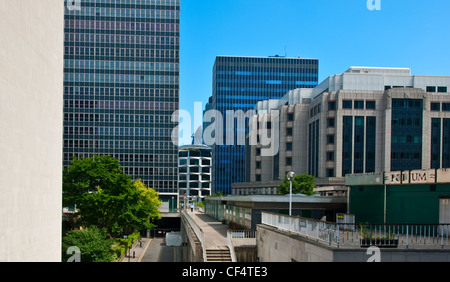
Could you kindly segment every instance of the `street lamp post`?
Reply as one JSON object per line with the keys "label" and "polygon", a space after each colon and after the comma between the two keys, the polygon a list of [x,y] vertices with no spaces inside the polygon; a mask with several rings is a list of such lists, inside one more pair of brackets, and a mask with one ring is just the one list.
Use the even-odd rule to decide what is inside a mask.
{"label": "street lamp post", "polygon": [[290,190],[289,207],[289,216],[292,216],[292,181],[295,175],[296,174],[292,171],[290,171],[289,173],[288,171],[287,178],[290,182]]}

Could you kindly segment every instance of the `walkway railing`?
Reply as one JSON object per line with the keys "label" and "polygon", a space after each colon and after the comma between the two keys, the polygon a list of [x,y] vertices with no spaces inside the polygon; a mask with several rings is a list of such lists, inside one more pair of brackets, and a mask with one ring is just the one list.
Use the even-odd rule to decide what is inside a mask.
{"label": "walkway railing", "polygon": [[255,230],[251,230],[237,231],[228,230],[227,233],[227,239],[228,247],[229,247],[232,259],[232,262],[236,262],[235,247],[240,246],[256,246],[256,232]]}
{"label": "walkway railing", "polygon": [[280,230],[288,231],[322,243],[337,247],[356,246],[364,247],[373,246],[407,248],[411,247],[418,248],[424,247],[429,248],[438,247],[442,248],[450,246],[450,224],[358,224],[334,223],[298,217],[292,217],[284,215],[266,212],[262,212],[262,223],[276,228]]}
{"label": "walkway railing", "polygon": [[206,252],[205,243],[203,232],[202,230],[197,224],[186,211],[186,210],[183,209],[181,213],[186,219],[189,223],[194,232],[199,239],[201,243],[203,259],[204,262],[208,261],[207,260]]}
{"label": "walkway railing", "polygon": [[234,246],[255,246],[256,244],[256,230],[243,230],[235,231],[229,230],[228,232],[230,236],[232,242]]}

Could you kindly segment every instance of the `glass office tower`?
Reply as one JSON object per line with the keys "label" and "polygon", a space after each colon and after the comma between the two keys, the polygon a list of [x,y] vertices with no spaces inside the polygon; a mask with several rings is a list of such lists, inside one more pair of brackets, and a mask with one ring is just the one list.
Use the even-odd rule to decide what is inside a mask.
{"label": "glass office tower", "polygon": [[171,114],[179,108],[179,39],[180,5],[179,0],[83,0],[78,2],[68,1],[65,12],[64,127],[64,166],[68,166],[73,156],[89,157],[95,154],[112,156],[118,159],[127,174],[131,175],[133,179],[141,179],[145,185],[160,192],[161,197],[177,195],[178,149],[171,141],[171,131],[177,124],[171,122]]}
{"label": "glass office tower", "polygon": [[[318,83],[318,59],[289,58],[277,56],[271,57],[251,57],[217,56],[213,70],[213,94],[207,108],[221,111],[225,123],[227,110],[234,111],[241,110],[245,112],[252,110],[258,101],[268,99],[279,99],[290,90],[298,88],[314,88]],[[213,154],[212,185],[214,193],[219,191],[225,194],[231,194],[231,184],[235,182],[245,182],[245,145],[240,145],[236,140],[233,145],[213,145]],[[223,139],[227,139],[227,130],[224,124],[223,133]],[[209,125],[204,123],[204,129]],[[234,131],[235,139],[238,135]]]}

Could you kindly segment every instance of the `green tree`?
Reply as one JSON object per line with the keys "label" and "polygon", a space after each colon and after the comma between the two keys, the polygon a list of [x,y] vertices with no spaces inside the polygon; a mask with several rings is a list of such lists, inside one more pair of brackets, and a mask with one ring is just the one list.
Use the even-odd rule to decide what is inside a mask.
{"label": "green tree", "polygon": [[[315,177],[307,174],[302,174],[300,175],[296,175],[293,180],[292,183],[292,193],[295,194],[300,194],[298,193],[304,194],[308,196],[314,195],[315,193],[313,189],[315,188]],[[280,194],[285,195],[290,193],[290,182],[286,177],[282,184],[281,183],[278,187],[278,194]]]}
{"label": "green tree", "polygon": [[140,179],[139,179],[134,182],[134,184],[139,193],[139,200],[138,198],[139,203],[136,207],[135,214],[137,215],[136,220],[138,224],[144,226],[146,230],[152,228],[156,227],[150,223],[156,220],[161,219],[160,213],[158,208],[163,204],[159,197],[159,193],[152,188],[148,188],[144,185]]}
{"label": "green tree", "polygon": [[74,231],[70,231],[63,237],[62,242],[62,261],[65,262],[73,255],[71,254],[67,254],[67,250],[71,247],[78,247],[80,250],[80,258],[81,262],[112,262],[114,259],[114,257],[110,251],[112,244],[112,239],[109,239],[107,233],[105,229],[102,230],[94,226],[86,230]]}
{"label": "green tree", "polygon": [[155,217],[160,212],[156,212],[161,203],[154,199],[159,194],[144,189],[142,182],[133,182],[130,176],[123,173],[122,168],[117,160],[109,156],[101,156],[95,155],[91,158],[74,159],[69,167],[65,168],[63,174],[63,203],[65,206],[72,205],[76,205],[80,217],[77,221],[77,225],[82,226],[96,226],[101,229],[106,228],[108,233],[116,237],[121,237],[125,234],[129,234],[135,231],[149,228],[152,226],[149,221],[151,217]]}

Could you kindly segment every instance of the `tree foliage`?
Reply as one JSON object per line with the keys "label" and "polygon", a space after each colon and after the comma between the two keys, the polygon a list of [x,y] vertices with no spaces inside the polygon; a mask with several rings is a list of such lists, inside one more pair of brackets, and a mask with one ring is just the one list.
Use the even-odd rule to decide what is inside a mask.
{"label": "tree foliage", "polygon": [[147,189],[140,180],[133,182],[130,176],[123,173],[122,168],[117,160],[109,156],[101,156],[95,155],[91,158],[74,159],[69,167],[65,168],[63,174],[63,203],[65,206],[72,205],[76,205],[80,218],[76,223],[81,226],[96,226],[101,229],[106,228],[107,232],[114,236],[120,237],[125,234],[130,234],[136,230],[147,229],[153,227],[149,220],[152,218],[159,218],[159,213],[158,208],[161,204],[158,193],[152,189]]}
{"label": "tree foliage", "polygon": [[[313,190],[315,187],[315,177],[307,174],[302,174],[300,175],[296,175],[293,180],[292,183],[292,194],[300,194],[298,193],[304,194],[308,196],[314,195],[315,194]],[[285,179],[281,185],[279,185],[278,189],[278,193],[284,195],[289,194],[290,192],[290,182],[286,177]]]}
{"label": "tree foliage", "polygon": [[62,242],[62,261],[65,262],[73,255],[71,254],[67,254],[67,250],[74,245],[80,249],[80,258],[81,262],[112,262],[114,259],[114,257],[110,251],[113,241],[107,237],[109,236],[105,229],[102,230],[94,226],[86,230],[70,231],[63,237]]}

